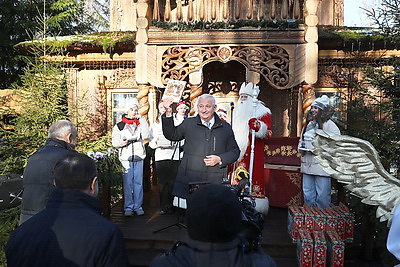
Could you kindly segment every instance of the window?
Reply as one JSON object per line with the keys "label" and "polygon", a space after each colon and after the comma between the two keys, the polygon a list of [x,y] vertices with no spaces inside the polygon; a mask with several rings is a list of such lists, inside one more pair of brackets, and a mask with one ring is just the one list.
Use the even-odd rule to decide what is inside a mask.
{"label": "window", "polygon": [[112,112],[111,110],[112,120],[112,126],[116,123],[121,120],[122,115],[125,114],[128,108],[133,106],[133,104],[138,104],[137,99],[137,90],[133,89],[129,90],[130,89],[125,89],[123,90],[113,90],[111,93],[111,104]]}

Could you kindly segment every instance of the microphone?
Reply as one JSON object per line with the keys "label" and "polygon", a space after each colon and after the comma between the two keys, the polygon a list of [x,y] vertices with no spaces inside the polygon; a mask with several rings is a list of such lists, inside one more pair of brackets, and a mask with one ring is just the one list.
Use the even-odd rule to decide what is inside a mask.
{"label": "microphone", "polygon": [[234,101],[230,102],[231,114],[231,126],[233,126],[233,114],[234,106],[234,102],[232,102]]}
{"label": "microphone", "polygon": [[184,118],[187,118],[190,111],[190,108],[187,108],[184,114]]}

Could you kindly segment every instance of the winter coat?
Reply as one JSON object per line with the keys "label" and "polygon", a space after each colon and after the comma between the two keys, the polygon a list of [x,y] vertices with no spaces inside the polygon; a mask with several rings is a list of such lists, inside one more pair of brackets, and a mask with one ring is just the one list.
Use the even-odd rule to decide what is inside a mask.
{"label": "winter coat", "polygon": [[166,253],[158,255],[151,263],[149,267],[166,267],[170,266],[191,267],[216,266],[221,267],[239,267],[243,266],[250,267],[257,267],[259,266],[272,267],[276,266],[275,261],[269,256],[263,252],[261,248],[253,252],[245,252],[244,243],[238,238],[232,241],[223,243],[208,243],[186,238],[184,242],[177,242],[172,249]]}
{"label": "winter coat", "polygon": [[23,173],[23,187],[24,189],[22,199],[21,214],[27,217],[32,216],[45,208],[48,199],[51,193],[54,189],[54,183],[53,170],[56,163],[61,159],[72,153],[76,153],[69,144],[61,140],[53,138],[48,138],[44,146],[37,150],[29,159]]}
{"label": "winter coat", "polygon": [[[134,124],[127,124],[122,121],[118,123],[113,127],[112,136],[112,145],[119,150],[119,157],[120,161],[137,161],[144,160],[146,156],[145,148],[143,144],[143,140],[148,138],[149,134],[149,127],[146,119],[143,117],[139,119],[140,124],[137,126]],[[125,138],[129,141],[127,145],[123,146],[122,142]],[[132,131],[129,131],[128,127],[131,127]]]}
{"label": "winter coat", "polygon": [[74,190],[66,190],[56,189],[52,192],[45,209],[18,227],[10,236],[5,249],[9,267],[62,266],[129,266],[128,259],[124,245],[122,233],[117,226],[100,215],[100,203],[98,199],[85,193]]}
{"label": "winter coat", "polygon": [[[314,138],[310,139],[312,140],[308,140],[300,139],[299,146],[299,151],[303,153],[302,154],[301,161],[301,172],[307,174],[321,176],[325,176],[329,177],[329,173],[328,175],[321,167],[318,161],[315,157],[313,153],[311,152],[314,148],[313,144],[312,143]],[[323,130],[329,132],[340,135],[340,131],[336,124],[331,120],[327,120],[323,125]],[[302,151],[301,148],[304,148],[310,151],[307,152],[302,152]]]}
{"label": "winter coat", "polygon": [[[174,195],[184,198],[188,198],[189,190],[188,184],[192,182],[204,182],[217,184],[221,184],[227,176],[226,171],[226,166],[236,161],[240,152],[231,127],[228,123],[223,121],[214,113],[215,122],[211,129],[203,125],[199,116],[192,117],[185,119],[179,126],[174,126],[173,117],[165,117],[165,113],[162,117],[162,122],[163,132],[166,138],[173,141],[179,141],[185,138],[185,145],[183,157],[180,164],[173,192]],[[205,166],[203,159],[208,155],[216,155],[221,158],[222,163],[211,167]]]}

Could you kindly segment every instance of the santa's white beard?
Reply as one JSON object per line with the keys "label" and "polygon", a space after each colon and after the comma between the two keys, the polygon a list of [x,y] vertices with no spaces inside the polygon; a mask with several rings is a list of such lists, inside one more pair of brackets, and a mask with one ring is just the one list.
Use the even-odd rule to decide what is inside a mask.
{"label": "santa's white beard", "polygon": [[235,138],[240,150],[240,155],[238,160],[242,159],[245,153],[248,146],[249,140],[249,128],[248,123],[249,119],[253,117],[254,110],[252,98],[249,97],[248,99],[244,101],[238,100],[237,104],[233,111],[233,121],[232,126],[235,136]]}

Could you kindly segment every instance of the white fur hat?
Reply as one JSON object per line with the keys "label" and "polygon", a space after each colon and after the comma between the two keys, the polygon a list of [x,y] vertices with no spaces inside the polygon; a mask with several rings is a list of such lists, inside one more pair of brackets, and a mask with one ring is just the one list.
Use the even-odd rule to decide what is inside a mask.
{"label": "white fur hat", "polygon": [[239,95],[244,94],[246,94],[250,96],[253,96],[253,88],[255,89],[256,93],[256,97],[258,97],[260,90],[258,85],[255,85],[251,82],[247,83],[247,85],[244,81],[244,84],[243,82],[239,91]]}
{"label": "white fur hat", "polygon": [[323,95],[320,97],[315,99],[312,104],[311,106],[315,106],[322,110],[326,108],[329,104],[329,99],[327,95]]}
{"label": "white fur hat", "polygon": [[139,105],[138,102],[137,98],[135,98],[131,101],[130,102],[126,107],[125,112],[126,110],[126,114],[131,108],[138,108]]}

